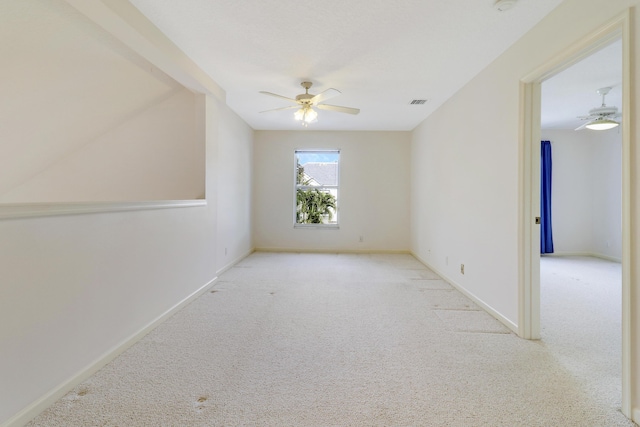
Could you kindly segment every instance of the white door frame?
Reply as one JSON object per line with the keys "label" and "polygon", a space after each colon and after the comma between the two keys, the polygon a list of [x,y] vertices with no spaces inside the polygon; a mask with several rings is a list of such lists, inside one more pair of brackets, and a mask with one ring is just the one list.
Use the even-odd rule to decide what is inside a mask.
{"label": "white door frame", "polygon": [[[520,113],[521,121],[519,139],[520,144],[519,165],[519,303],[518,334],[525,339],[540,339],[540,230],[534,219],[540,215],[540,161],[541,83],[614,41],[622,39],[623,59],[623,78],[622,111],[626,118],[635,117],[632,111],[631,63],[630,9],[565,50],[523,78],[520,83]],[[631,319],[631,138],[632,120],[623,118],[622,126],[622,411],[625,416],[632,418],[631,355],[632,357]]]}

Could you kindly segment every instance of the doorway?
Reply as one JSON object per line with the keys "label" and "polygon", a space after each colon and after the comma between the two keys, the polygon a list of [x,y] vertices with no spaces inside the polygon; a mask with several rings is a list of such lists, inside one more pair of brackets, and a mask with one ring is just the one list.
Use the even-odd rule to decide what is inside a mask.
{"label": "doorway", "polygon": [[[518,332],[523,338],[536,339],[541,338],[540,295],[540,231],[535,218],[539,216],[540,196],[541,91],[543,82],[617,41],[622,39],[622,87],[629,87],[630,65],[629,13],[626,13],[575,45],[566,50],[560,55],[522,79],[521,88],[521,113],[523,118],[521,129],[521,155],[520,175],[521,179],[520,192],[521,215],[520,220],[520,279]],[[622,366],[622,397],[621,401],[622,411],[627,417],[631,418],[631,351],[630,262],[631,258],[630,209],[631,194],[630,189],[630,124],[623,120],[621,125],[622,149],[622,239],[621,262],[622,290],[621,294],[622,332],[621,342]],[[622,92],[621,110],[631,116],[630,92]]]}
{"label": "doorway", "polygon": [[541,88],[541,139],[550,141],[552,153],[552,203],[553,253],[545,254],[540,261],[541,340],[555,357],[582,382],[594,399],[612,407],[621,407],[621,288],[621,188],[622,184],[621,157],[622,134],[619,127],[598,131],[581,128],[589,121],[576,118],[588,114],[606,104],[609,112],[622,104],[622,40],[617,40],[543,82]]}

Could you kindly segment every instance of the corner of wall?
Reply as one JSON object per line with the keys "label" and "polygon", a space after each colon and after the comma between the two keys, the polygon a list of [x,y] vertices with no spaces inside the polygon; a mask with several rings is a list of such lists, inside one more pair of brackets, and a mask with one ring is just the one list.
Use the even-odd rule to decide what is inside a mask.
{"label": "corner of wall", "polygon": [[510,320],[481,299],[469,291],[463,286],[419,257],[415,252],[411,251],[410,254],[423,264],[430,269],[464,295],[480,307],[490,315],[499,321],[515,334],[519,335],[518,325]]}

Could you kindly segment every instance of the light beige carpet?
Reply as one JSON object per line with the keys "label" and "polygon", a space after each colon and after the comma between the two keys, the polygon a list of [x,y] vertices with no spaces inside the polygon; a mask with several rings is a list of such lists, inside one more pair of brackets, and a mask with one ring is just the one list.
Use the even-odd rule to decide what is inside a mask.
{"label": "light beige carpet", "polygon": [[577,378],[590,395],[613,408],[621,407],[622,333],[621,319],[622,293],[621,264],[593,257],[571,256],[567,257],[541,257],[541,330],[542,342],[558,362]]}
{"label": "light beige carpet", "polygon": [[557,361],[541,343],[523,340],[514,335],[409,255],[355,255],[255,253],[224,274],[214,288],[163,324],[35,419],[30,426],[582,426],[632,426],[616,409],[592,399],[576,378]]}

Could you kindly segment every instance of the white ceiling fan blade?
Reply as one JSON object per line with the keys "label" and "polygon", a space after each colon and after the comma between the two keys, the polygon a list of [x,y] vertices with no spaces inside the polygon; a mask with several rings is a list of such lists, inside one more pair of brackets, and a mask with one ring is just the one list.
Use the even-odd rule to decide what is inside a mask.
{"label": "white ceiling fan blade", "polygon": [[342,93],[338,90],[333,88],[330,88],[316,95],[310,100],[311,104],[316,105],[319,103],[339,95]]}
{"label": "white ceiling fan blade", "polygon": [[360,111],[359,109],[355,108],[331,105],[324,104],[320,104],[316,106],[316,107],[320,109],[350,114],[357,115]]}
{"label": "white ceiling fan blade", "polygon": [[588,121],[586,122],[577,128],[573,129],[576,131],[581,130],[585,128],[586,128],[587,125],[591,123],[591,121]]}
{"label": "white ceiling fan blade", "polygon": [[288,101],[291,102],[298,104],[298,101],[295,99],[287,97],[273,93],[265,91],[260,91],[259,93],[280,98]]}
{"label": "white ceiling fan blade", "polygon": [[290,106],[273,109],[261,111],[260,113],[272,112],[277,111],[293,109],[300,108],[299,104],[294,106]]}

